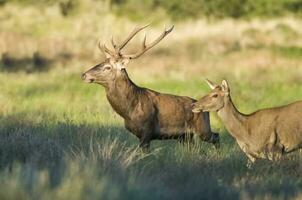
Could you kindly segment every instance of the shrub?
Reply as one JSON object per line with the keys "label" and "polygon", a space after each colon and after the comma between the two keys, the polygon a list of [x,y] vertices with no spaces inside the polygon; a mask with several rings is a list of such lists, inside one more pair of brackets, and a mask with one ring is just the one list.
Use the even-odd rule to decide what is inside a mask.
{"label": "shrub", "polygon": [[258,16],[263,17],[271,17],[283,15],[291,13],[294,14],[301,15],[302,11],[302,0],[289,0],[291,1],[283,0],[227,0],[229,1],[221,0],[188,0],[184,1],[180,0],[169,0],[164,1],[154,0],[145,0],[141,1],[137,0],[128,0],[124,1],[118,0],[111,1],[112,5],[119,7],[119,11],[122,10],[124,14],[131,13],[132,16],[138,14],[142,11],[145,13],[150,13],[154,15],[155,9],[160,8],[164,9],[171,18],[175,20],[181,20],[187,18],[195,18],[199,17],[204,16],[212,18],[223,18],[225,17],[238,18]]}
{"label": "shrub", "polygon": [[[188,0],[184,1],[180,0],[91,0],[90,4],[94,4],[97,1],[102,1],[105,3],[109,3],[113,12],[118,15],[123,15],[133,19],[142,19],[145,21],[147,17],[158,18],[162,17],[162,13],[164,12],[174,20],[181,20],[189,18],[205,17],[214,18],[223,18],[227,17],[236,18],[247,18],[256,16],[265,17],[272,17],[290,14],[301,16],[302,12],[302,0],[227,0],[229,1],[221,0]],[[61,11],[62,15],[67,16],[78,11],[79,4],[85,0],[42,0],[38,1],[32,0],[0,0],[0,6],[8,2],[12,2],[21,4],[40,5],[46,6],[51,5],[58,5]]]}

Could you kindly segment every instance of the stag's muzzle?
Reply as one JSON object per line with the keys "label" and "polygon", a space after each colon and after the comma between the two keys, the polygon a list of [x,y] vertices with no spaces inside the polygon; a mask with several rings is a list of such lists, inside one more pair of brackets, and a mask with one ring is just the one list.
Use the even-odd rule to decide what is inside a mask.
{"label": "stag's muzzle", "polygon": [[90,75],[86,73],[83,73],[81,76],[81,78],[84,82],[89,83],[90,83],[94,82],[94,78]]}
{"label": "stag's muzzle", "polygon": [[199,107],[196,103],[192,103],[192,112],[197,113],[201,112],[203,110],[200,108]]}
{"label": "stag's muzzle", "polygon": [[86,74],[84,72],[81,76],[81,79],[84,80],[86,79]]}

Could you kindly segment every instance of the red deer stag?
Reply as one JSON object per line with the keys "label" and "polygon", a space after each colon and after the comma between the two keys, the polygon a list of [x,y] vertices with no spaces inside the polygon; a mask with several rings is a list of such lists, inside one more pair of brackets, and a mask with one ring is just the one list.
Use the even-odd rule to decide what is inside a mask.
{"label": "red deer stag", "polygon": [[251,114],[247,115],[240,113],[234,105],[231,98],[229,85],[224,79],[220,85],[217,85],[208,80],[207,82],[212,90],[209,94],[203,97],[193,105],[193,112],[198,113],[202,111],[203,112],[217,111],[219,116],[229,132],[236,140],[243,152],[247,155],[248,159],[247,167],[251,168],[256,159],[262,158],[272,160],[280,159],[282,155],[296,150],[302,147],[302,101],[295,102],[284,106],[259,110]]}
{"label": "red deer stag", "polygon": [[211,132],[209,116],[209,112],[195,113],[191,112],[192,104],[197,100],[187,97],[164,94],[145,88],[140,87],[133,83],[127,74],[126,67],[130,60],[138,58],[161,41],[166,36],[173,30],[173,25],[170,29],[165,29],[161,35],[151,43],[146,44],[146,35],[143,41],[142,50],[134,54],[126,55],[121,51],[136,34],[149,25],[135,28],[129,36],[118,46],[112,38],[111,41],[114,50],[110,50],[103,44],[99,43],[99,47],[106,57],[102,63],[98,64],[82,74],[82,80],[88,83],[96,83],[102,85],[105,89],[107,98],[112,107],[124,120],[126,129],[127,129],[140,139],[140,146],[144,151],[148,151],[151,140],[158,139],[178,139],[182,140],[188,137],[191,138],[195,133],[204,141],[212,143],[217,147],[219,146],[219,134]]}

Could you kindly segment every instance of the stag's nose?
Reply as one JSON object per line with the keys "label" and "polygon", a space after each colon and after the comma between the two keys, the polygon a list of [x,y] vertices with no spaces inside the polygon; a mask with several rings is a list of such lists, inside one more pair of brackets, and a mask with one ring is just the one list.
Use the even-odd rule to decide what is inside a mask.
{"label": "stag's nose", "polygon": [[81,75],[81,79],[84,80],[86,79],[86,73],[84,73]]}

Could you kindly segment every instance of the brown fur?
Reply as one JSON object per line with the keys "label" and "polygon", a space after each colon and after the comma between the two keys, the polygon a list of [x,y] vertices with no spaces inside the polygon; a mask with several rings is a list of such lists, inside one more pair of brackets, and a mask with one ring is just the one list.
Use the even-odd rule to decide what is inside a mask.
{"label": "brown fur", "polygon": [[219,145],[219,134],[211,132],[210,126],[209,113],[201,113],[195,114],[191,111],[191,107],[195,100],[188,97],[177,96],[173,95],[159,93],[149,89],[136,86],[130,79],[126,71],[126,67],[130,60],[138,58],[157,44],[171,32],[174,26],[164,30],[160,36],[152,42],[147,43],[145,37],[140,51],[134,54],[128,55],[122,53],[122,50],[133,37],[139,32],[148,26],[136,27],[125,40],[118,45],[112,38],[111,43],[114,49],[114,52],[107,48],[105,44],[99,43],[99,47],[104,53],[107,59],[84,73],[81,78],[86,82],[90,83],[94,82],[100,84],[105,87],[107,98],[112,107],[120,116],[124,118],[126,128],[140,139],[140,148],[149,149],[150,141],[156,139],[179,139],[182,141],[186,135],[190,139],[194,133],[199,136],[202,140],[213,143],[217,148]]}
{"label": "brown fur", "polygon": [[223,81],[220,86],[214,85],[212,82],[208,81],[209,85],[213,90],[194,104],[193,109],[195,113],[202,111],[217,111],[224,124],[231,135],[235,138],[241,149],[242,149],[249,159],[248,165],[249,167],[259,158],[266,158],[272,160],[280,159],[283,154],[291,152],[300,148],[302,148],[302,101],[279,107],[264,109],[260,110],[248,115],[243,114],[238,111],[231,100],[229,87],[226,81]]}
{"label": "brown fur", "polygon": [[[105,61],[84,73],[83,79],[89,82],[99,83],[105,87],[107,98],[112,107],[125,121],[125,127],[131,132],[139,138],[141,147],[148,148],[151,140],[158,139],[184,139],[185,135],[191,136],[196,133],[202,140],[218,145],[219,145],[219,135],[211,132],[209,117],[209,113],[194,113],[191,111],[192,105],[195,101],[194,99],[187,97],[164,94],[145,88],[138,87],[131,81],[125,69],[119,70],[113,67],[109,68],[112,69],[108,73],[103,70],[104,66],[111,65]],[[104,73],[108,74],[102,75]]]}

